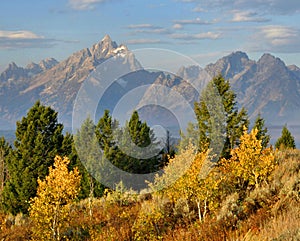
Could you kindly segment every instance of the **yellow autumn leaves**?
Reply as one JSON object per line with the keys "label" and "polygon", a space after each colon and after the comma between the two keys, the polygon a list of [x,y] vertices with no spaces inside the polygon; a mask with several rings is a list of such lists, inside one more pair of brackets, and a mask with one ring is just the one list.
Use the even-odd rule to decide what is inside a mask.
{"label": "yellow autumn leaves", "polygon": [[271,173],[275,167],[275,158],[273,149],[270,147],[264,149],[261,144],[261,140],[256,139],[257,129],[253,129],[249,134],[246,129],[240,139],[241,142],[238,148],[232,150],[231,153],[232,157],[228,160],[224,159],[221,160],[221,165],[223,165],[223,170],[230,182],[240,189],[251,189],[259,186],[262,182],[266,182]]}
{"label": "yellow autumn leaves", "polygon": [[37,196],[33,199],[29,210],[31,219],[32,219],[34,227],[33,226],[34,238],[37,240],[61,240],[68,225],[68,219],[71,205],[78,194],[80,187],[80,181],[81,177],[77,168],[71,171],[68,170],[68,165],[70,161],[67,157],[63,158],[56,156],[54,162],[54,167],[49,167],[49,175],[43,180],[38,180]]}
{"label": "yellow autumn leaves", "polygon": [[214,166],[211,161],[213,158],[210,154],[209,150],[204,152],[196,153],[196,146],[190,145],[173,159],[170,161],[169,165],[164,168],[164,174],[156,177],[155,181],[152,187],[155,190],[160,190],[163,186],[167,184],[167,188],[162,191],[163,195],[170,199],[175,205],[179,202],[184,202],[189,212],[192,207],[197,207],[197,215],[200,222],[203,222],[207,213],[212,211],[218,207],[221,198],[237,188],[241,191],[247,191],[259,186],[262,182],[266,182],[271,173],[275,167],[275,159],[274,152],[271,147],[265,149],[261,144],[261,140],[257,140],[257,129],[253,129],[249,134],[246,128],[240,139],[240,145],[231,151],[231,158],[227,159],[223,158]]}
{"label": "yellow autumn leaves", "polygon": [[[240,139],[240,145],[231,151],[231,159],[221,159],[217,164],[213,166],[210,150],[199,153],[194,145],[190,145],[180,153],[165,167],[161,176],[156,176],[154,183],[149,185],[154,192],[152,200],[143,202],[143,207],[132,228],[136,240],[143,240],[150,235],[154,239],[159,239],[166,228],[165,222],[171,222],[177,211],[182,215],[187,214],[186,219],[190,223],[197,218],[200,223],[204,222],[207,215],[218,209],[222,198],[237,190],[244,192],[254,189],[268,180],[276,165],[273,148],[264,148],[261,144],[261,140],[257,140],[257,129],[252,130],[249,134],[246,128]],[[31,200],[30,215],[33,224],[34,240],[63,240],[66,233],[70,216],[70,207],[78,195],[80,184],[80,175],[77,168],[71,171],[68,170],[69,159],[56,156],[54,166],[49,168],[49,175],[43,180],[38,180],[37,196]],[[166,207],[167,203],[172,203],[172,210],[168,214]]]}

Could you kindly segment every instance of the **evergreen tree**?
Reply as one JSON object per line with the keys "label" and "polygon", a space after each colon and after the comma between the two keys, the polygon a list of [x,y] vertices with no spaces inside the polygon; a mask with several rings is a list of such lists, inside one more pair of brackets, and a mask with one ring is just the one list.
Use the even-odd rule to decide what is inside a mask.
{"label": "evergreen tree", "polygon": [[[199,127],[198,123],[189,122],[186,129],[186,133],[184,133],[181,129],[180,132],[180,140],[178,148],[180,150],[184,150],[191,144],[195,146],[199,146],[199,141],[200,143],[199,136],[200,134]],[[200,146],[202,146],[201,144]]]}
{"label": "evergreen tree", "polygon": [[103,195],[104,187],[99,181],[103,178],[99,176],[101,172],[98,170],[103,167],[101,164],[102,159],[102,155],[98,140],[95,134],[95,126],[92,120],[88,117],[83,123],[80,129],[74,137],[75,144],[74,145],[73,151],[75,158],[73,156],[71,163],[70,168],[77,166],[82,176],[81,181],[81,193],[79,194],[79,198],[94,197],[99,197]]}
{"label": "evergreen tree", "polygon": [[126,151],[127,156],[126,161],[125,170],[129,172],[142,174],[149,173],[157,170],[161,161],[158,155],[162,154],[162,150],[159,150],[153,130],[148,126],[146,122],[142,122],[140,119],[137,111],[134,111],[130,119],[126,124],[124,129],[122,131],[121,143],[122,149]]}
{"label": "evergreen tree", "polygon": [[[166,133],[166,138],[164,143],[165,147],[162,151],[162,156],[161,160],[160,167],[161,168],[165,167],[169,162],[169,160],[174,158],[175,156],[175,151],[174,144],[172,144],[172,138],[171,134],[169,130],[167,130]],[[180,134],[182,134],[181,132]]]}
{"label": "evergreen tree", "polygon": [[278,149],[289,149],[287,148],[295,149],[296,147],[294,138],[291,133],[288,129],[286,125],[285,125],[282,130],[281,137],[276,141],[275,146]]}
{"label": "evergreen tree", "polygon": [[151,131],[146,122],[141,122],[137,111],[133,111],[132,115],[128,124],[128,129],[133,143],[140,147],[146,147],[151,144],[151,139],[153,139],[154,138],[153,131]]}
{"label": "evergreen tree", "polygon": [[123,163],[125,162],[126,156],[121,151],[116,143],[116,133],[119,129],[119,123],[111,117],[109,110],[105,110],[104,114],[103,115],[99,120],[97,125],[96,126],[95,133],[100,147],[103,153],[103,158],[104,158],[109,161],[115,166],[123,170],[124,170],[124,166]]}
{"label": "evergreen tree", "polygon": [[261,117],[260,113],[256,118],[253,129],[257,129],[258,133],[257,131],[256,137],[257,139],[262,141],[262,143],[261,144],[263,149],[267,148],[268,145],[270,140],[270,135],[266,134],[268,133],[268,129],[265,126],[265,120]]}
{"label": "evergreen tree", "polygon": [[71,157],[70,160],[71,160],[70,164],[71,164],[74,153],[73,152],[73,141],[74,143],[73,139],[73,135],[71,133],[67,132],[64,134],[63,143],[62,141],[61,155],[62,157],[66,156]]}
{"label": "evergreen tree", "polygon": [[26,213],[29,206],[29,200],[36,195],[37,185],[37,178],[43,179],[48,173],[48,167],[52,165],[55,155],[60,154],[62,146],[63,138],[62,129],[63,131],[63,125],[58,123],[57,118],[57,113],[49,107],[45,107],[38,101],[28,112],[26,117],[23,117],[22,120],[17,122],[15,148],[10,156],[10,160],[7,166],[10,177],[6,183],[3,192],[3,204],[5,211],[15,214],[19,212]]}
{"label": "evergreen tree", "polygon": [[[129,121],[126,123],[124,128],[119,128],[117,120],[113,120],[108,111],[106,110],[103,116],[99,121],[96,127],[96,134],[100,146],[103,151],[104,157],[108,160],[115,166],[127,172],[136,173],[148,173],[155,170],[157,168],[159,161],[158,154],[158,150],[155,150],[147,148],[150,144],[155,142],[154,133],[146,123],[140,121],[138,113],[134,111]],[[146,158],[149,152],[156,153],[155,155],[150,158]],[[141,152],[139,148],[143,148],[143,152]]]}
{"label": "evergreen tree", "polygon": [[[202,93],[199,102],[195,102],[195,113],[197,118],[199,135],[199,142],[198,147],[201,152],[206,150],[212,142],[215,143],[215,148],[220,148],[221,144],[223,146],[221,156],[228,158],[230,155],[230,150],[238,145],[240,136],[243,134],[243,126],[248,127],[249,122],[246,110],[243,108],[239,111],[237,107],[236,99],[236,95],[231,89],[229,81],[227,81],[220,75],[212,79]],[[218,96],[221,98],[221,106],[217,100]]]}
{"label": "evergreen tree", "polygon": [[105,110],[105,111],[102,117],[100,118],[95,130],[96,135],[98,139],[99,143],[101,149],[104,150],[105,148],[112,147],[115,145],[115,141],[113,137],[113,130],[117,129],[119,124],[118,123],[115,119],[114,121],[110,115],[110,114],[109,110]]}
{"label": "evergreen tree", "polygon": [[[9,155],[12,149],[10,145],[5,139],[6,138],[2,137],[0,139],[0,194],[1,194],[4,188],[5,183],[8,178],[8,174],[7,165],[9,157]],[[0,202],[1,200],[1,195],[0,197]]]}

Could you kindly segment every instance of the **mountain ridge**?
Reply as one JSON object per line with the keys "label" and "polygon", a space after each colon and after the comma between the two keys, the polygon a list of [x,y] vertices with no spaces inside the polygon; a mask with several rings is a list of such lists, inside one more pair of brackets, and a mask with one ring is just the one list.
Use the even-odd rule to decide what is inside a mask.
{"label": "mountain ridge", "polygon": [[[198,100],[197,91],[187,84],[188,80],[195,83],[200,79],[204,71],[213,77],[221,73],[230,83],[237,96],[239,107],[244,106],[249,111],[249,115],[253,120],[260,112],[269,124],[278,125],[286,123],[296,123],[298,116],[297,112],[300,108],[300,68],[295,65],[287,65],[280,59],[268,53],[263,54],[257,61],[251,60],[245,52],[236,51],[219,59],[214,63],[210,63],[202,69],[198,66],[184,66],[178,70],[175,77],[169,76],[161,72],[152,74],[144,70],[132,52],[124,44],[118,44],[107,35],[97,43],[88,48],[77,51],[64,60],[59,62],[53,58],[48,58],[37,63],[30,63],[25,67],[19,67],[13,61],[0,75],[0,126],[10,128],[15,125],[15,121],[21,119],[36,100],[40,99],[44,104],[49,105],[59,112],[60,120],[70,127],[73,104],[77,93],[84,80],[102,63],[111,58],[119,58],[122,64],[126,65],[133,73],[114,83],[115,90],[110,90],[111,97],[107,95],[105,107],[112,108],[114,102],[128,91],[142,84],[159,84],[171,88],[180,93],[191,103]],[[200,83],[196,83],[200,90],[204,86]]]}
{"label": "mountain ridge", "polygon": [[29,76],[30,70],[37,68],[37,64],[31,63],[26,68],[19,67],[14,63],[9,64],[8,68],[3,71],[0,75],[0,125],[5,127],[6,129],[10,129],[14,126],[16,121],[26,114],[27,110],[33,105],[36,100],[41,100],[44,104],[52,106],[59,114],[60,120],[71,126],[71,114],[74,101],[81,84],[96,67],[104,61],[112,57],[121,58],[133,70],[141,67],[139,63],[123,44],[118,46],[107,34],[102,40],[89,48],[85,48],[74,53],[64,60],[56,63],[54,59],[47,59],[56,64],[49,65],[49,61],[41,61],[39,67],[42,68],[42,63],[45,68],[33,75]]}

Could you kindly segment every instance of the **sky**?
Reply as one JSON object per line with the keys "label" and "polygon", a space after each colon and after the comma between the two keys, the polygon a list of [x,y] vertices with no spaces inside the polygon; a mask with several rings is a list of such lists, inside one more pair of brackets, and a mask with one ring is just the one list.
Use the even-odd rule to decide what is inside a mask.
{"label": "sky", "polygon": [[270,53],[280,58],[287,64],[297,64],[300,68],[300,0],[294,0],[168,0],[164,1],[150,0],[27,0],[1,0],[0,5],[0,72],[12,61],[21,66],[25,66],[32,61],[37,63],[43,59],[53,57],[60,61],[65,59],[71,54],[81,49],[89,47],[98,42],[107,34],[119,44],[124,43],[132,50],[144,48],[157,48],[171,50],[189,56],[203,66],[235,51],[245,51],[251,59],[258,60],[263,53]]}

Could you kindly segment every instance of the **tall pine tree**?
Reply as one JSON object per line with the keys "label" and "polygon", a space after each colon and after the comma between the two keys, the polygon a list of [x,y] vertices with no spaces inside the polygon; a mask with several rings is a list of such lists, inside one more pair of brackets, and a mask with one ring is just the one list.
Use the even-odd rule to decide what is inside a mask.
{"label": "tall pine tree", "polygon": [[[10,154],[12,149],[10,145],[5,139],[6,138],[2,137],[0,139],[0,194],[1,194],[4,188],[5,182],[7,181],[8,177],[7,162],[8,164],[9,154]],[[1,195],[0,197],[0,202],[1,200]]]}
{"label": "tall pine tree", "polygon": [[81,180],[81,193],[79,194],[79,198],[92,197],[97,197],[102,196],[104,190],[104,186],[98,181],[103,181],[102,178],[104,177],[100,177],[101,172],[99,169],[103,168],[102,161],[102,155],[98,140],[95,134],[95,126],[92,120],[88,117],[83,123],[81,127],[78,131],[74,137],[75,147],[72,151],[75,155],[70,164],[70,168],[74,167],[78,167],[82,177]]}
{"label": "tall pine tree", "polygon": [[133,156],[127,156],[127,165],[129,166],[127,171],[141,174],[150,173],[158,170],[161,161],[159,155],[164,150],[159,150],[159,146],[153,131],[147,124],[146,122],[142,122],[140,119],[137,111],[134,111],[130,119],[126,124],[124,129],[122,133],[123,137],[123,145],[128,147],[130,149],[129,153],[135,152]]}
{"label": "tall pine tree", "polygon": [[268,145],[270,140],[270,135],[266,134],[268,133],[268,130],[266,126],[265,128],[265,120],[261,117],[260,113],[256,118],[253,129],[257,129],[258,131],[256,135],[256,138],[262,142],[261,144],[263,149],[267,148]]}
{"label": "tall pine tree", "polygon": [[28,112],[26,117],[23,117],[22,120],[17,122],[15,146],[7,166],[10,177],[6,183],[3,192],[3,204],[5,211],[15,214],[19,212],[27,213],[30,198],[33,198],[36,194],[38,178],[43,179],[48,173],[48,167],[52,165],[55,155],[60,154],[62,146],[63,138],[62,129],[63,131],[63,125],[58,123],[57,116],[58,114],[52,108],[43,106],[38,100]]}
{"label": "tall pine tree", "polygon": [[[159,150],[149,150],[148,146],[155,141],[154,133],[146,123],[141,121],[137,112],[134,111],[129,121],[126,123],[124,128],[120,128],[117,121],[112,119],[108,110],[106,110],[96,127],[96,134],[100,146],[103,151],[104,157],[117,167],[127,172],[134,173],[148,173],[157,169],[159,162],[158,153],[159,155]],[[155,153],[151,158],[147,158],[146,150]],[[145,152],[135,151],[137,148],[144,148]],[[154,148],[156,148],[156,144],[153,144]]]}
{"label": "tall pine tree", "polygon": [[109,110],[105,110],[104,114],[103,115],[99,120],[95,130],[95,132],[99,142],[99,144],[102,150],[105,150],[105,148],[112,147],[115,145],[115,141],[113,135],[113,130],[118,128],[118,123],[115,119],[114,121],[112,117],[110,114]]}
{"label": "tall pine tree", "polygon": [[153,133],[148,126],[146,122],[141,122],[137,111],[134,111],[128,124],[128,129],[133,143],[140,147],[147,147],[151,142],[151,137],[152,139],[154,138]]}
{"label": "tall pine tree", "polygon": [[[236,99],[236,95],[231,89],[229,81],[225,80],[220,74],[211,80],[201,94],[199,102],[196,102],[194,108],[198,124],[199,138],[199,150],[204,151],[209,147],[210,143],[215,142],[218,149],[221,145],[223,146],[221,156],[227,158],[230,156],[230,150],[238,145],[240,136],[243,134],[243,126],[248,127],[249,123],[248,117],[245,109],[243,108],[239,111],[237,107]],[[216,100],[220,97],[220,103]]]}
{"label": "tall pine tree", "polygon": [[278,149],[295,149],[296,147],[294,138],[291,133],[288,129],[286,125],[285,125],[282,130],[281,136],[278,139],[275,144],[275,147]]}

